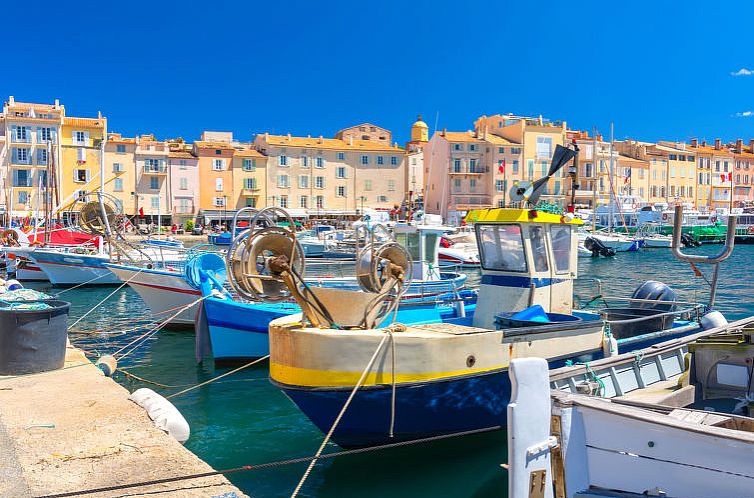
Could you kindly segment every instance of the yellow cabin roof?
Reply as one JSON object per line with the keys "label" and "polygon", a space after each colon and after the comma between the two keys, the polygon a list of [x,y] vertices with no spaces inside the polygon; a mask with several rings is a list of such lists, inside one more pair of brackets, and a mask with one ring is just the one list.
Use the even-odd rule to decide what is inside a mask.
{"label": "yellow cabin roof", "polygon": [[507,208],[495,208],[493,209],[482,209],[469,211],[465,219],[466,222],[473,223],[547,223],[560,224],[583,225],[583,220],[577,218],[569,219],[562,215],[527,209]]}

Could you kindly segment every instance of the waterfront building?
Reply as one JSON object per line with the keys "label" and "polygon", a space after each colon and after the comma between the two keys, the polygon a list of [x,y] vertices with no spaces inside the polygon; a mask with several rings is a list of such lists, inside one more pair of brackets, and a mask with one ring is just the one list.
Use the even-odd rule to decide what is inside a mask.
{"label": "waterfront building", "polygon": [[136,138],[122,137],[121,133],[108,133],[105,145],[105,163],[104,167],[105,179],[105,193],[111,195],[115,198],[123,213],[131,217],[137,214],[135,190],[136,182],[136,164],[135,160],[136,144]]}
{"label": "waterfront building", "polygon": [[363,123],[358,125],[342,129],[335,134],[335,138],[347,142],[351,140],[367,140],[377,142],[389,146],[392,144],[392,133],[388,130],[369,123]]}
{"label": "waterfront building", "polygon": [[735,167],[729,179],[729,183],[733,190],[733,207],[746,207],[751,205],[754,200],[753,190],[754,178],[754,140],[749,140],[749,147],[744,147],[742,139],[737,139],[735,143],[732,147]]}
{"label": "waterfront building", "polygon": [[180,141],[169,141],[168,169],[169,187],[172,209],[172,222],[182,226],[188,219],[193,221],[198,213],[200,191],[198,158],[191,153],[193,147]]}
{"label": "waterfront building", "polygon": [[93,191],[98,190],[103,179],[100,175],[104,158],[104,141],[107,131],[107,120],[100,115],[96,118],[81,118],[64,116],[60,136],[61,157],[58,184],[60,199],[60,207],[64,215],[70,208],[81,197]]}
{"label": "waterfront building", "polygon": [[0,150],[0,202],[3,213],[7,211],[14,217],[26,217],[38,207],[40,197],[38,188],[40,179],[44,183],[49,164],[54,160],[56,177],[60,178],[61,168],[61,149],[60,138],[65,112],[64,106],[56,99],[53,104],[43,104],[16,102],[12,95],[3,105],[3,118],[0,123],[3,146]]}
{"label": "waterfront building", "polygon": [[406,145],[406,177],[405,182],[407,193],[407,203],[412,205],[415,201],[421,204],[424,196],[426,170],[424,162],[424,147],[429,141],[428,125],[422,120],[422,116],[419,115],[411,128],[411,139]]}
{"label": "waterfront building", "polygon": [[701,143],[696,139],[692,139],[689,148],[697,155],[696,166],[696,178],[697,192],[695,200],[697,208],[703,211],[710,209],[730,207],[732,198],[731,179],[735,180],[733,173],[735,158],[733,153],[727,145],[722,143],[722,139],[716,139],[713,145],[708,145],[704,139]]}
{"label": "waterfront building", "polygon": [[170,149],[168,141],[160,141],[150,134],[145,134],[136,138],[135,161],[136,176],[135,195],[135,207],[141,223],[157,223],[159,218],[163,225],[170,224],[172,211],[171,200],[169,193],[168,162]]}
{"label": "waterfront building", "polygon": [[306,205],[307,213],[315,215],[339,215],[356,216],[366,208],[389,210],[403,202],[405,190],[405,150],[378,139],[357,139],[350,135],[342,135],[347,139],[316,137],[296,137],[289,135],[272,135],[265,133],[256,136],[254,144],[256,149],[267,158],[267,185],[265,205],[291,208]]}
{"label": "waterfront building", "polygon": [[233,192],[233,180],[232,167],[235,150],[231,133],[205,131],[201,134],[201,139],[193,144],[192,153],[197,159],[198,176],[199,180],[198,197],[194,199],[198,206],[198,214],[199,222],[204,225],[226,223],[233,217],[233,211],[230,202],[234,201]]}
{"label": "waterfront building", "polygon": [[[249,148],[235,151],[232,162],[232,168],[233,188],[230,207],[235,210],[247,207],[259,208],[264,207],[267,194],[267,157],[256,150]],[[305,209],[309,208],[309,195],[303,195],[298,200],[298,205],[293,207]]]}

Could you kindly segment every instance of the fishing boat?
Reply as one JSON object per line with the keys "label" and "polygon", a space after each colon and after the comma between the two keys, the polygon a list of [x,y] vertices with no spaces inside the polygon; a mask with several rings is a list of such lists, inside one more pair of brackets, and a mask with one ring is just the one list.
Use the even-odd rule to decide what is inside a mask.
{"label": "fishing boat", "polygon": [[[362,292],[331,299],[329,295],[317,296],[321,304],[291,289],[304,310],[304,319],[297,315],[270,322],[270,378],[323,432],[332,433],[332,440],[343,447],[358,447],[476,429],[504,426],[510,389],[507,371],[511,358],[534,356],[545,358],[551,367],[563,366],[568,361],[584,362],[649,345],[699,330],[700,307],[674,312],[663,311],[674,301],[664,299],[665,285],[642,287],[633,294],[637,307],[646,306],[656,326],[603,327],[603,319],[616,320],[603,314],[572,309],[573,281],[576,276],[577,229],[581,221],[570,217],[524,209],[494,209],[469,212],[468,221],[474,221],[482,264],[482,278],[475,314],[438,324],[384,327],[369,326],[334,327],[321,317],[352,313],[368,316],[370,311]],[[616,321],[624,325],[651,319],[634,315],[626,320],[623,309]],[[665,322],[663,317],[672,315],[675,319]],[[678,318],[692,313],[691,320]],[[641,289],[656,289],[642,295]],[[284,269],[282,279],[290,278]],[[546,312],[536,313],[537,306]]]}

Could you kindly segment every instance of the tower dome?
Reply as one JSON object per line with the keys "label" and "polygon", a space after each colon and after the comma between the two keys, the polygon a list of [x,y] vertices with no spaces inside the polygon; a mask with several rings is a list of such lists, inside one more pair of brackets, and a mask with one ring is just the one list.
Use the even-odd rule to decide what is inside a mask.
{"label": "tower dome", "polygon": [[428,135],[428,125],[422,120],[422,116],[418,114],[417,121],[411,126],[411,142],[426,142],[429,140]]}

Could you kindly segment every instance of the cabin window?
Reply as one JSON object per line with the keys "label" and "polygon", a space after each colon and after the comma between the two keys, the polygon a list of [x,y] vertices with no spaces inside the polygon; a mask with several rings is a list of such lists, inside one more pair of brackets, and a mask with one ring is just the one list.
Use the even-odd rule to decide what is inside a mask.
{"label": "cabin window", "polygon": [[717,383],[729,386],[733,386],[745,388],[749,386],[749,372],[747,366],[742,365],[719,363],[716,369],[716,373]]}
{"label": "cabin window", "polygon": [[402,245],[407,251],[410,255],[413,261],[421,261],[420,242],[420,238],[418,232],[407,234],[406,233],[400,234],[396,234],[396,241]]}
{"label": "cabin window", "polygon": [[552,225],[550,228],[555,267],[557,273],[564,273],[569,272],[571,252],[571,226],[567,225]]}
{"label": "cabin window", "polygon": [[521,225],[484,225],[476,224],[477,237],[479,242],[481,263],[484,269],[489,270],[520,272],[527,272],[527,265],[523,245]]}
{"label": "cabin window", "polygon": [[530,235],[531,248],[536,272],[545,272],[549,271],[549,267],[547,257],[547,252],[545,240],[545,231],[543,226],[532,226],[529,231]]}

